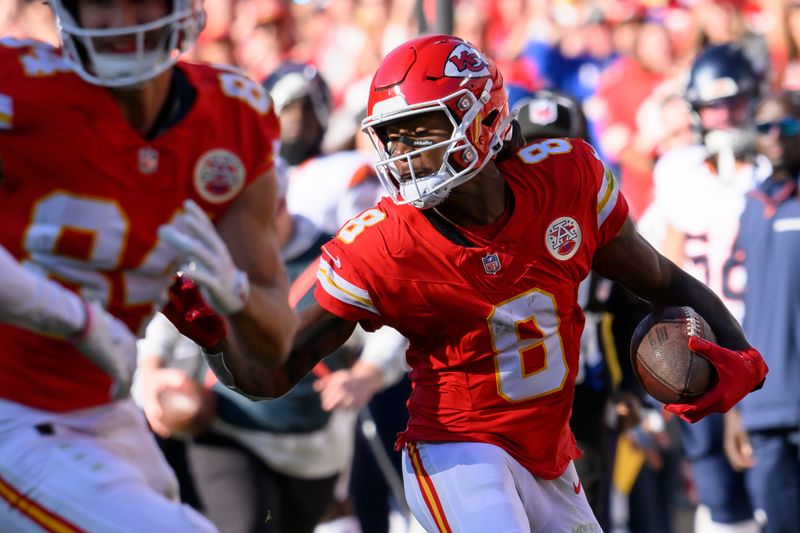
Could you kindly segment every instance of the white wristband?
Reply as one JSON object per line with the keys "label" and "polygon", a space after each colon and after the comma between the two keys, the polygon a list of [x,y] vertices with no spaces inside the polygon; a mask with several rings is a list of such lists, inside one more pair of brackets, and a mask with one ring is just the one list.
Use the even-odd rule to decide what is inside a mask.
{"label": "white wristband", "polygon": [[0,285],[0,320],[39,332],[56,335],[61,337],[68,338],[80,333],[86,322],[86,311],[84,302],[79,296],[55,282],[26,269],[4,248],[0,247],[0,271],[3,281]]}

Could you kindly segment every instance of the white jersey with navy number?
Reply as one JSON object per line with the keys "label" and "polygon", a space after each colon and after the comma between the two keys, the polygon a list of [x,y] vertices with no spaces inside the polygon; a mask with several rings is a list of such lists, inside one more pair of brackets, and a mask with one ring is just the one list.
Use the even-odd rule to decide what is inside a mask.
{"label": "white jersey with navy number", "polygon": [[731,254],[746,193],[754,188],[769,172],[769,164],[740,163],[733,175],[726,180],[719,176],[709,159],[710,155],[703,145],[693,145],[672,150],[659,159],[654,170],[655,195],[654,206],[665,222],[684,236],[684,263],[679,266],[707,285],[721,298],[734,316],[741,321],[743,310],[741,296],[745,280],[744,272],[740,269],[726,269],[725,265]]}
{"label": "white jersey with navy number", "polygon": [[289,180],[287,198],[287,208],[290,213],[301,216],[311,221],[315,227],[325,234],[334,235],[342,224],[366,209],[374,206],[382,195],[383,191],[371,162],[366,156],[356,151],[346,151],[312,158],[299,165],[287,169]]}

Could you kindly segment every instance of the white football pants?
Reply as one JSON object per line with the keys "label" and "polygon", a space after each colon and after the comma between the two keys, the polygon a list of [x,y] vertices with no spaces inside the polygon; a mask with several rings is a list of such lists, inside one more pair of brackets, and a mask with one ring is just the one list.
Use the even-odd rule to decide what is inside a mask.
{"label": "white football pants", "polygon": [[501,448],[492,444],[463,442],[453,443],[433,443],[419,442],[408,444],[403,451],[403,474],[406,498],[415,517],[428,532],[479,533],[554,532],[602,533],[601,529],[591,510],[573,464],[569,465],[562,476],[553,480],[537,478]]}
{"label": "white football pants", "polygon": [[214,532],[214,526],[193,509],[178,502],[177,482],[147,426],[144,416],[130,399],[90,409],[63,413],[39,411],[11,402],[0,400],[0,531],[5,533],[53,531],[58,532],[147,533]]}

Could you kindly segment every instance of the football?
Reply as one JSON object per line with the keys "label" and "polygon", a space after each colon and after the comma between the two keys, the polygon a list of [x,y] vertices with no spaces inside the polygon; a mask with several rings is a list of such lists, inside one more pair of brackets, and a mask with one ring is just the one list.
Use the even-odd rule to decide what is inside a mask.
{"label": "football", "polygon": [[704,393],[715,383],[716,371],[712,364],[703,356],[689,349],[688,344],[689,336],[696,336],[716,343],[716,338],[707,322],[691,307],[668,307],[647,315],[636,328],[631,339],[631,361],[635,375],[646,391],[654,398],[663,403],[683,403]]}
{"label": "football", "polygon": [[158,398],[162,411],[162,422],[169,430],[172,436],[178,438],[187,438],[203,432],[212,422],[216,413],[215,397],[212,392],[196,382],[187,380],[183,385],[167,387],[158,394]]}

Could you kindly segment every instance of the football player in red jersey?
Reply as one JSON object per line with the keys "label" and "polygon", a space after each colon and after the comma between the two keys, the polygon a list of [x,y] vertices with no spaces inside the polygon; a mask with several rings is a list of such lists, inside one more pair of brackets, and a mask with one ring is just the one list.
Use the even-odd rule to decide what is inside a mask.
{"label": "football player in red jersey", "polygon": [[580,454],[568,425],[584,317],[577,299],[578,286],[591,270],[625,285],[657,306],[690,305],[710,321],[720,345],[693,338],[692,347],[712,360],[721,376],[716,386],[692,403],[667,407],[693,421],[713,411],[725,411],[763,381],[767,368],[723,305],[708,289],[658,254],[636,232],[615,178],[588,144],[578,138],[537,139],[521,144],[508,106],[502,77],[492,61],[470,44],[452,36],[436,35],[411,40],[387,54],[373,78],[364,127],[373,139],[381,160],[377,167],[391,196],[348,222],[323,248],[315,294],[318,301],[301,312],[301,326],[288,361],[279,368],[259,367],[220,345],[207,355],[224,382],[247,393],[273,397],[285,393],[324,356],[347,339],[358,322],[369,331],[389,324],[409,339],[408,359],[413,387],[408,406],[411,420],[397,442],[403,450],[406,496],[415,515],[428,531],[600,531],[571,462]]}
{"label": "football player in red jersey", "polygon": [[[193,278],[224,321],[232,342],[261,364],[277,364],[286,358],[298,320],[287,302],[287,286],[272,227],[275,193],[272,147],[278,136],[277,120],[262,86],[234,70],[178,61],[179,55],[192,46],[205,21],[202,0],[50,0],[64,45],[58,49],[35,41],[0,40],[0,159],[4,178],[0,187],[0,244],[35,280],[48,278],[93,303],[86,309],[106,309],[132,332],[140,332],[164,296],[177,268]],[[4,347],[0,354],[0,531],[208,531],[214,529],[203,517],[178,503],[175,478],[163,460],[140,412],[128,398],[116,400],[109,392],[114,379],[118,396],[125,392],[124,375],[135,364],[133,350],[88,351],[84,343],[69,337],[73,329],[47,331],[30,322],[6,320],[0,326]],[[74,300],[59,297],[44,303],[53,315],[68,315]],[[4,279],[4,293],[12,291],[12,302],[22,300],[29,285]],[[74,319],[79,328],[87,322],[81,314]]]}

